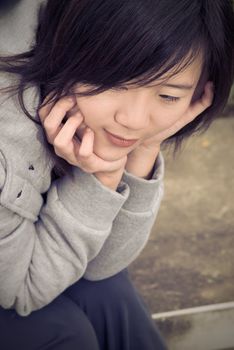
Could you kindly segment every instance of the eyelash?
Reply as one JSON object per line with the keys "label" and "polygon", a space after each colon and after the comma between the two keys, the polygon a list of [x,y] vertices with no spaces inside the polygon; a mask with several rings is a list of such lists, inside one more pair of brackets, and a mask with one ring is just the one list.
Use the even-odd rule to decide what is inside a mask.
{"label": "eyelash", "polygon": [[[165,102],[170,103],[176,102],[180,100],[180,98],[178,97],[167,95],[162,94],[160,95],[159,95]],[[118,87],[112,88],[112,90],[118,90],[116,91],[124,90],[128,90],[128,88],[124,86],[120,86]]]}
{"label": "eyelash", "polygon": [[179,101],[180,99],[181,98],[177,97],[166,95],[159,95],[161,98],[167,102],[171,103]]}

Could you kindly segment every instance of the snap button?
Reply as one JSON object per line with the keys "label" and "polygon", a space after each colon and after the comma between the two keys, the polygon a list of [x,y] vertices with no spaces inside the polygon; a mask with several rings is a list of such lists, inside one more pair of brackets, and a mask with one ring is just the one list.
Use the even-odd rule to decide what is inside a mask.
{"label": "snap button", "polygon": [[22,192],[22,190],[18,193],[17,198],[19,198],[21,196]]}
{"label": "snap button", "polygon": [[6,180],[2,189],[0,200],[0,204],[5,207],[11,210],[21,216],[30,220],[34,222],[38,220],[38,215],[40,211],[43,204],[43,199],[41,195],[38,191],[30,182],[15,174],[12,176],[11,172],[6,172]]}

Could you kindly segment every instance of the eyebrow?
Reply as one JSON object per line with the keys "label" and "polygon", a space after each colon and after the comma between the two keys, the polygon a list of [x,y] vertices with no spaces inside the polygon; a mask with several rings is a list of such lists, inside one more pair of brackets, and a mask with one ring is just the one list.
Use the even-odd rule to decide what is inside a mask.
{"label": "eyebrow", "polygon": [[163,83],[165,84],[161,84],[161,86],[164,86],[173,88],[183,90],[191,90],[193,87],[193,85],[185,84],[177,84]]}

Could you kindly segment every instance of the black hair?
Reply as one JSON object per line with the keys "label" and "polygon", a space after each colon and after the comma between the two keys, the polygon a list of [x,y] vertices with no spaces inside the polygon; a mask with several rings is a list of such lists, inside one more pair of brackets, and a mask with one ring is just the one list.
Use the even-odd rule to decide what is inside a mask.
{"label": "black hair", "polygon": [[196,131],[206,130],[215,116],[221,113],[227,101],[233,80],[234,72],[234,20],[233,9],[231,0],[83,0],[48,0],[39,12],[38,27],[36,34],[35,41],[29,51],[12,57],[0,57],[0,70],[20,75],[20,82],[17,89],[21,106],[28,116],[23,99],[23,91],[32,84],[36,84],[40,88],[41,94],[41,102],[47,94],[51,93],[51,99],[57,100],[62,96],[72,94],[73,85],[78,83],[92,85],[94,89],[79,94],[82,96],[93,95],[124,84],[133,80],[135,85],[143,86],[160,77],[174,67],[178,67],[177,72],[188,66],[201,51],[203,55],[203,70],[200,81],[211,80],[216,88],[212,105],[194,120],[168,139],[178,147],[183,139]]}

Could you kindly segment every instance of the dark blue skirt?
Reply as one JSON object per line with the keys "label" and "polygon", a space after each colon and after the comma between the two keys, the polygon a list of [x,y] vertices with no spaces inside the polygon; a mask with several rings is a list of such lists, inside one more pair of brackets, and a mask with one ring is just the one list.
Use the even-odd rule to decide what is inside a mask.
{"label": "dark blue skirt", "polygon": [[127,268],[119,273],[109,278],[99,281],[89,281],[83,278],[71,286],[52,302],[41,309],[33,312],[25,317],[20,316],[13,310],[6,310],[0,307],[0,349],[5,350],[123,350],[165,350],[166,346],[157,329],[143,300],[132,283]]}

